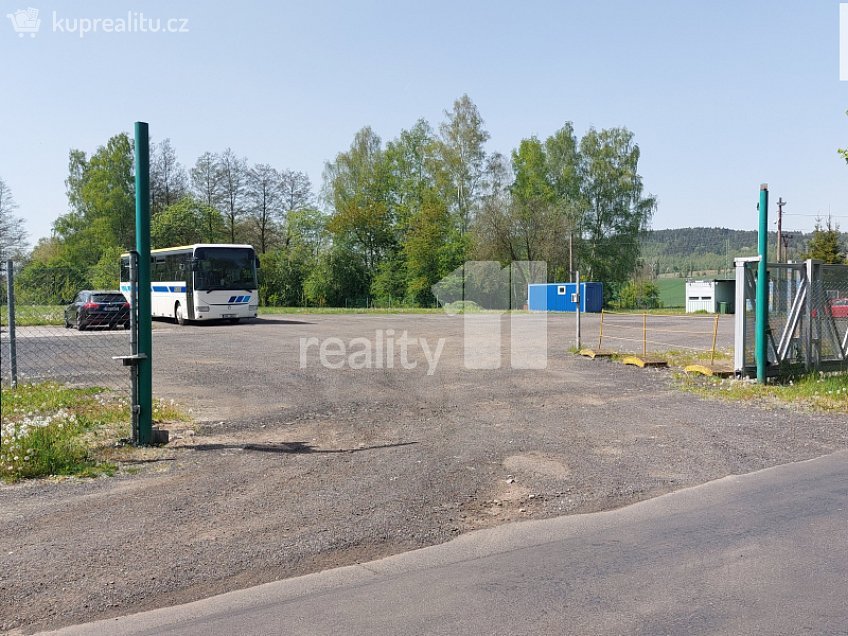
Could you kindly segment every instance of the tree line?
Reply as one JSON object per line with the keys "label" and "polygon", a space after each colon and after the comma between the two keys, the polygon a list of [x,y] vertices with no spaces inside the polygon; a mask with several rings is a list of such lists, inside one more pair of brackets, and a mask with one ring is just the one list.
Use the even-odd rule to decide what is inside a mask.
{"label": "tree line", "polygon": [[[637,270],[641,235],[646,231],[656,205],[655,197],[644,194],[638,166],[641,151],[627,128],[589,129],[579,140],[570,121],[544,140],[531,135],[507,156],[486,150],[489,134],[475,104],[464,94],[445,113],[437,127],[422,119],[386,143],[370,126],[357,131],[350,146],[325,164],[321,187],[316,191],[305,172],[250,162],[231,149],[203,153],[189,169],[184,168],[168,138],[151,148],[151,241],[154,248],[199,242],[244,242],[254,245],[261,259],[260,298],[268,306],[379,304],[427,306],[435,302],[430,287],[468,260],[547,261],[550,280],[567,280],[572,269],[579,269],[584,280],[602,281],[610,296]],[[115,287],[120,253],[134,245],[133,143],[128,135],[120,132],[91,154],[71,149],[66,187],[69,210],[54,221],[52,235],[37,242],[18,277],[21,287],[44,302],[64,302],[82,287]]]}

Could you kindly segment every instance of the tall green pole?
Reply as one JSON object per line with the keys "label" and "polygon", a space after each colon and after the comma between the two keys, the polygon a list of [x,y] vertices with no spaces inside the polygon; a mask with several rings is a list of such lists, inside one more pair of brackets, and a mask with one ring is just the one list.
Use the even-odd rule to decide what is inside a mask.
{"label": "tall green pole", "polygon": [[136,208],[136,249],[139,255],[138,288],[138,403],[140,408],[138,421],[139,441],[140,445],[149,445],[152,440],[152,331],[151,308],[150,251],[150,195],[149,172],[149,143],[148,124],[144,122],[135,122],[135,186]]}
{"label": "tall green pole", "polygon": [[759,259],[756,292],[755,355],[757,372],[757,382],[761,384],[766,383],[768,318],[768,278],[767,261],[768,229],[768,184],[760,184],[758,249]]}

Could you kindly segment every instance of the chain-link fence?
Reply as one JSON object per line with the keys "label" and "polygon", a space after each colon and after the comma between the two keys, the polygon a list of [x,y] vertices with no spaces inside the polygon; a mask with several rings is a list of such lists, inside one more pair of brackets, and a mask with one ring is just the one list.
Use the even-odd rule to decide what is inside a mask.
{"label": "chain-link fence", "polygon": [[[848,370],[848,265],[829,265],[809,260],[802,263],[768,265],[768,283],[767,290],[769,321],[767,335],[768,362],[770,375],[799,372]],[[755,342],[756,336],[756,303],[757,259],[739,259],[737,263],[736,289],[737,299],[735,366],[737,371],[746,375],[753,375],[756,371]]]}
{"label": "chain-link fence", "polygon": [[726,343],[723,338],[719,342],[719,330],[731,321],[731,317],[718,314],[660,315],[617,312],[601,311],[597,341],[587,338],[587,344],[593,346],[597,345],[597,351],[646,355],[653,353],[688,352],[693,356],[698,356],[711,363],[717,358],[725,355]]}
{"label": "chain-link fence", "polygon": [[42,268],[37,278],[16,275],[18,271],[14,264],[3,263],[0,281],[3,302],[0,311],[0,373],[3,385],[49,381],[54,381],[76,386],[96,386],[121,391],[129,391],[129,372],[114,356],[127,356],[130,352],[129,305],[118,290],[85,290],[68,287],[69,272],[61,268]]}

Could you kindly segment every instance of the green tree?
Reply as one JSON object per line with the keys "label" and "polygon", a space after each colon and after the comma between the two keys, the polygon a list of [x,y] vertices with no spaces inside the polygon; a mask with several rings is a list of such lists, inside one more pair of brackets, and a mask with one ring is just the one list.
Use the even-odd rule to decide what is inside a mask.
{"label": "green tree", "polygon": [[185,196],[176,203],[162,210],[151,222],[151,243],[154,248],[161,248],[199,243],[217,242],[224,238],[226,231],[224,217],[217,211],[191,196]]}
{"label": "green tree", "polygon": [[43,238],[37,243],[25,265],[15,279],[16,289],[16,296],[21,303],[34,304],[64,304],[70,302],[79,290],[91,286],[89,279],[89,266],[69,257],[62,242],[56,238]]}
{"label": "green tree", "polygon": [[439,144],[429,124],[420,119],[411,129],[402,131],[397,139],[387,143],[385,154],[389,175],[389,199],[393,224],[393,251],[382,263],[372,285],[372,293],[379,302],[397,302],[402,297],[407,304],[430,305],[434,299],[429,289],[445,275],[460,265],[467,255],[466,244],[449,212],[450,201],[439,184]]}
{"label": "green tree", "polygon": [[226,221],[229,234],[229,241],[235,244],[241,220],[245,212],[246,202],[246,190],[248,174],[247,159],[239,158],[231,148],[226,148],[217,158],[217,169],[220,181],[220,193],[222,204],[222,210]]}
{"label": "green tree", "polygon": [[174,204],[188,193],[188,182],[186,172],[177,159],[176,152],[168,138],[159,143],[151,144],[150,171],[151,217],[155,217],[160,211]]}
{"label": "green tree", "polygon": [[328,228],[328,218],[319,210],[311,208],[288,210],[286,216],[286,248],[297,248],[302,247],[310,257],[316,258],[328,244],[330,239]]}
{"label": "green tree", "polygon": [[656,205],[654,196],[642,196],[642,178],[638,173],[639,149],[631,132],[625,128],[599,130],[590,129],[580,141],[580,212],[579,229],[582,240],[579,268],[586,279],[603,282],[606,297],[614,293],[615,288],[629,279],[637,264],[640,237],[647,229]]}
{"label": "green tree", "polygon": [[[562,277],[567,275],[569,237],[577,224],[575,217],[579,208],[579,153],[571,124],[567,123],[543,143],[535,137],[522,140],[518,148],[512,153],[511,172],[507,166],[491,161],[488,176],[491,192],[484,198],[479,221],[475,229],[479,239],[478,250],[483,258],[498,260],[505,263],[518,260],[545,261],[550,272]],[[511,174],[513,179],[506,192],[502,190]]]}
{"label": "green tree", "polygon": [[369,276],[358,253],[343,246],[335,245],[332,249],[322,254],[305,279],[303,287],[305,300],[311,304],[322,306],[342,306],[366,301],[369,287]]}
{"label": "green tree", "polygon": [[422,306],[430,306],[435,300],[431,291],[431,287],[462,264],[467,249],[460,247],[464,240],[452,225],[446,203],[435,191],[431,191],[423,200],[420,209],[413,219],[405,240],[403,251],[406,267],[405,295],[409,303]]}
{"label": "green tree", "polygon": [[[317,266],[319,257],[328,241],[325,218],[319,211],[312,209],[289,210],[287,217],[287,239],[285,244],[260,255],[262,266],[260,270],[260,300],[265,304],[275,306],[300,306],[306,303],[304,287],[307,277]],[[314,286],[317,295],[321,295]]]}
{"label": "green tree", "polygon": [[436,148],[439,158],[439,176],[446,200],[451,202],[449,209],[456,217],[460,234],[464,235],[468,230],[476,212],[485,186],[484,177],[487,165],[485,146],[490,136],[484,126],[484,122],[476,106],[466,93],[454,102],[452,109],[445,112],[446,120],[439,126],[439,142]]}
{"label": "green tree", "polygon": [[542,261],[562,261],[561,255],[566,242],[567,220],[563,212],[564,208],[556,190],[553,177],[549,170],[550,161],[547,155],[546,148],[537,138],[523,139],[518,149],[513,152],[512,162],[515,178],[511,189],[512,195],[511,215],[512,219],[511,260]]}
{"label": "green tree", "polygon": [[69,175],[66,181],[69,210],[54,222],[54,236],[39,243],[18,278],[33,297],[41,297],[40,302],[68,302],[80,288],[89,287],[115,286],[119,253],[134,245],[134,220],[135,216],[133,162],[133,147],[128,135],[121,133],[111,138],[90,157],[80,150],[71,150],[69,156]]}
{"label": "green tree", "polygon": [[[192,193],[196,199],[204,204],[206,209],[210,211],[214,210],[220,212],[223,199],[223,177],[221,173],[218,156],[210,152],[205,152],[197,160],[190,173]],[[211,214],[205,218],[207,236],[217,235],[217,230],[214,225],[215,221],[215,216]]]}
{"label": "green tree", "polygon": [[299,306],[304,304],[303,284],[308,273],[314,265],[314,259],[299,251],[277,247],[260,255],[261,264],[259,293],[261,304],[269,306]]}
{"label": "green tree", "polygon": [[822,226],[821,219],[817,219],[814,230],[807,247],[806,251],[803,256],[804,259],[816,259],[831,264],[837,264],[845,262],[845,254],[841,243],[838,225],[834,225],[830,217],[828,217],[826,224]]}
{"label": "green tree", "polygon": [[335,238],[349,246],[360,256],[366,276],[370,279],[386,253],[394,247],[393,220],[388,198],[387,168],[380,138],[367,126],[357,133],[349,150],[338,154],[334,162],[328,163],[325,169],[325,181],[332,212],[328,227]]}
{"label": "green tree", "polygon": [[247,172],[246,196],[248,221],[248,235],[260,254],[264,253],[278,241],[280,230],[280,225],[284,214],[280,194],[280,173],[269,164],[257,164]]}
{"label": "green tree", "polygon": [[121,133],[111,138],[105,146],[99,148],[89,160],[81,190],[86,220],[98,226],[104,248],[113,244],[127,250],[135,245],[135,198],[133,164],[133,145],[128,135]]}
{"label": "green tree", "polygon": [[86,277],[92,287],[96,289],[118,289],[120,280],[120,258],[122,251],[118,246],[111,246],[104,250],[98,262],[89,268]]}

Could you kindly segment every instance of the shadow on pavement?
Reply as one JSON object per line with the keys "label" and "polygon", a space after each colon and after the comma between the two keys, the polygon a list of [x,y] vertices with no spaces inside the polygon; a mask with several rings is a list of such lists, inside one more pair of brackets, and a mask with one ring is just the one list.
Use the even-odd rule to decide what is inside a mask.
{"label": "shadow on pavement", "polygon": [[183,446],[183,448],[201,451],[209,451],[231,449],[272,453],[302,454],[321,453],[350,453],[393,448],[417,444],[417,441],[359,447],[348,449],[318,449],[305,442],[280,442],[237,444],[224,444],[216,443],[191,445]]}

